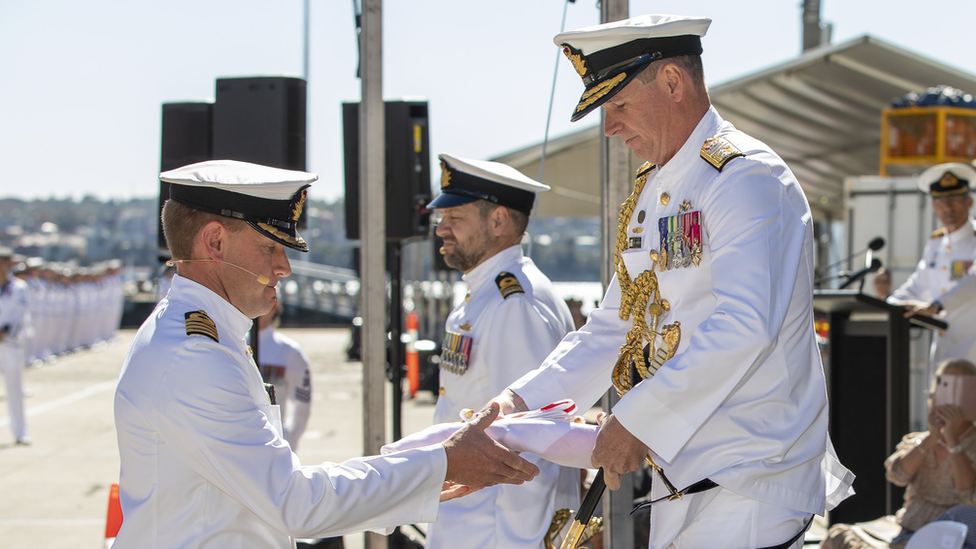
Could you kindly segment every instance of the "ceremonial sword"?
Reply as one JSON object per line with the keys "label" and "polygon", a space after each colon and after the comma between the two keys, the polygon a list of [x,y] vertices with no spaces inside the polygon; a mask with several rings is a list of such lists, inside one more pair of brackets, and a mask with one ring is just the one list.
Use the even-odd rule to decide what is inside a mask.
{"label": "ceremonial sword", "polygon": [[600,500],[606,487],[604,479],[604,471],[601,467],[596,474],[592,483],[569,529],[566,537],[560,545],[560,549],[576,549],[595,510],[596,505]]}

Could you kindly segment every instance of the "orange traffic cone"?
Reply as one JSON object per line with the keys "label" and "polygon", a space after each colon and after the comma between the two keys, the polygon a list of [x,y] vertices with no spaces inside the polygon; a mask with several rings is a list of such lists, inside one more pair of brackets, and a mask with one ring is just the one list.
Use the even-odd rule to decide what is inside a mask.
{"label": "orange traffic cone", "polygon": [[409,337],[406,347],[406,355],[407,377],[409,385],[409,393],[411,397],[414,397],[419,388],[419,354],[415,345],[418,338],[418,317],[415,311],[411,311],[407,314],[406,321],[406,332]]}
{"label": "orange traffic cone", "polygon": [[123,516],[119,498],[119,484],[111,484],[106,524],[104,549],[110,549],[113,544],[122,524]]}

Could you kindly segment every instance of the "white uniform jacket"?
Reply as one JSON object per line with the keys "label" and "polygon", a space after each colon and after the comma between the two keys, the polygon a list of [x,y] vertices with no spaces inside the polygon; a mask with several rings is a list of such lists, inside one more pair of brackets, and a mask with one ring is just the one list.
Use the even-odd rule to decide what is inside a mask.
{"label": "white uniform jacket", "polygon": [[903,301],[942,302],[946,310],[938,316],[949,324],[949,328],[935,336],[931,356],[931,364],[933,368],[941,361],[950,358],[963,358],[976,362],[976,331],[972,328],[976,323],[976,303],[966,300],[956,300],[950,308],[943,296],[954,289],[967,274],[976,256],[976,220],[970,218],[968,223],[949,234],[943,228],[935,232],[925,248],[922,257],[911,277],[890,296],[889,301],[896,304]]}
{"label": "white uniform jacket", "polygon": [[[453,310],[446,323],[445,351],[457,347],[457,354],[463,355],[468,345],[467,359],[445,355],[440,374],[440,395],[434,413],[434,423],[456,422],[463,408],[478,409],[513,381],[539,365],[574,326],[568,307],[555,293],[551,282],[516,245],[499,252],[462,276],[469,287],[468,297]],[[430,549],[496,549],[540,548],[555,511],[560,508],[578,509],[580,479],[578,470],[564,468],[531,455],[522,455],[540,468],[540,476],[520,486],[500,485],[484,489],[462,498],[442,503],[438,523],[430,525],[426,547]],[[453,373],[463,361],[467,368],[463,374]]]}
{"label": "white uniform jacket", "polygon": [[315,538],[436,519],[440,491],[446,474],[446,455],[441,445],[380,457],[355,458],[339,464],[302,466],[269,419],[274,415],[259,373],[243,340],[252,322],[236,308],[205,287],[177,275],[166,299],[162,300],[138,332],[122,370],[115,398],[115,414],[121,460],[120,497],[124,518],[115,548],[291,548],[289,536]]}
{"label": "white uniform jacket", "polygon": [[24,332],[28,328],[30,319],[29,313],[30,307],[30,289],[27,283],[19,278],[11,276],[0,282],[0,331],[4,332],[3,343],[21,346]]}
{"label": "white uniform jacket", "polygon": [[280,408],[283,426],[283,436],[293,450],[297,450],[298,442],[306,427],[310,412],[310,404],[312,387],[308,360],[305,354],[296,342],[276,330],[271,325],[259,331],[257,353],[260,370],[264,381],[275,386],[276,398]]}
{"label": "white uniform jacket", "polygon": [[[853,480],[828,451],[828,414],[824,376],[814,332],[812,298],[814,258],[813,220],[805,196],[791,171],[769,147],[737,130],[711,107],[683,146],[667,164],[652,170],[631,218],[624,260],[633,279],[645,270],[656,269],[662,299],[669,301],[658,326],[680,322],[680,341],[676,353],[655,375],[632,388],[612,410],[622,425],[654,451],[670,480],[679,490],[705,478],[746,497],[804,512],[824,514],[827,483],[822,464],[849,483]],[[531,409],[556,397],[569,397],[585,407],[606,392],[619,351],[633,322],[619,318],[620,288],[614,276],[601,305],[578,332],[569,334],[539,369],[510,386]],[[696,214],[699,220],[700,257],[662,269],[650,261],[662,248],[659,231],[681,213]],[[732,158],[720,170],[702,158],[703,143],[719,136],[745,156]]]}

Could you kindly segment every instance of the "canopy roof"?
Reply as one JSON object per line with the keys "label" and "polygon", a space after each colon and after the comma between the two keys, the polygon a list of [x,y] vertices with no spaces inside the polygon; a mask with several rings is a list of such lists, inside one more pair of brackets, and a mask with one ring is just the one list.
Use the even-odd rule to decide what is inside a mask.
{"label": "canopy roof", "polygon": [[[827,45],[807,51],[796,59],[710,88],[711,101],[723,116],[738,128],[769,145],[781,155],[797,176],[817,217],[840,216],[843,210],[843,180],[850,176],[879,174],[881,113],[890,106],[893,98],[941,84],[952,86],[969,93],[976,93],[976,76],[872,37],[863,36],[839,45]],[[554,191],[541,195],[538,216],[599,216],[599,127],[590,127],[548,142],[544,180]],[[511,165],[531,177],[537,177],[542,145],[538,144],[492,159]],[[635,169],[640,163],[632,158]]]}

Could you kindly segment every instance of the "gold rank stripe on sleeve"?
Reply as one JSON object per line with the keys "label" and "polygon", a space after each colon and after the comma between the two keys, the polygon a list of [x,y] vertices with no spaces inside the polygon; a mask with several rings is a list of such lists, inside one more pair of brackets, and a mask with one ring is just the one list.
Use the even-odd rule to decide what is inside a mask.
{"label": "gold rank stripe on sleeve", "polygon": [[720,172],[726,164],[735,158],[746,156],[743,152],[725,138],[723,137],[711,137],[706,139],[700,151],[700,157]]}
{"label": "gold rank stripe on sleeve", "polygon": [[524,294],[524,291],[517,279],[512,273],[502,271],[496,278],[495,281],[502,296],[506,299],[510,296],[516,294]]}
{"label": "gold rank stripe on sleeve", "polygon": [[214,321],[202,310],[185,312],[185,328],[187,336],[196,335],[201,335],[211,339],[215,342],[219,342],[218,333]]}

